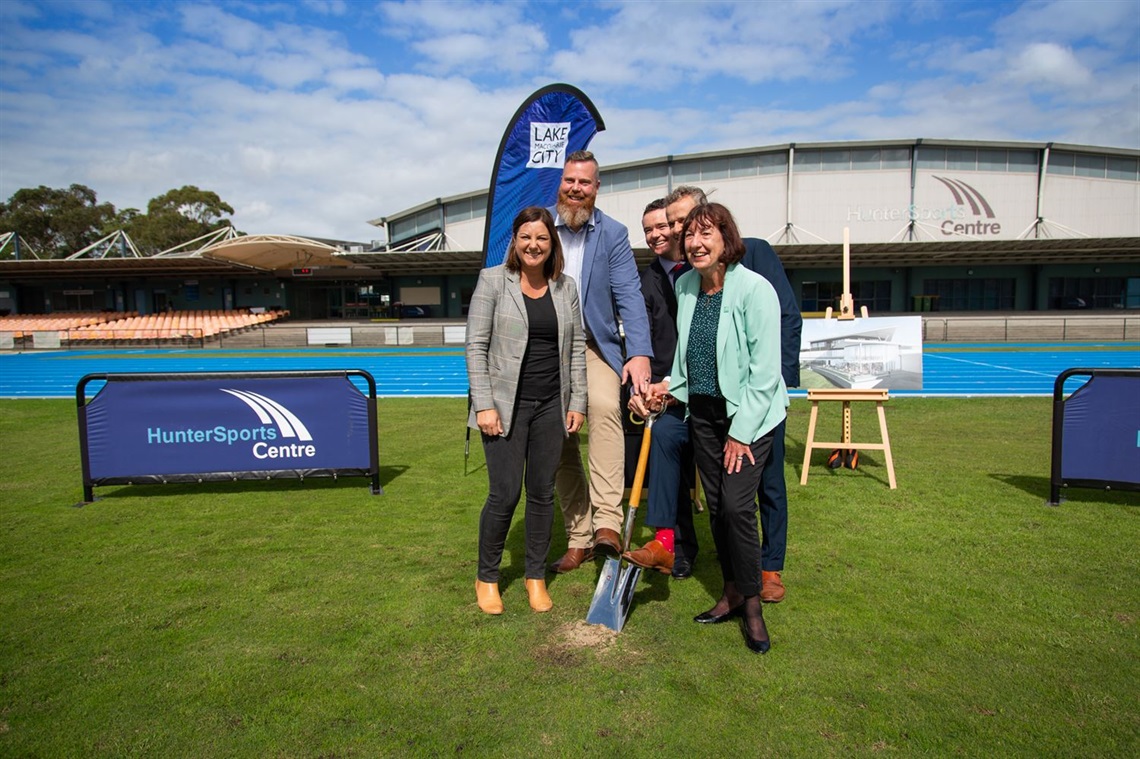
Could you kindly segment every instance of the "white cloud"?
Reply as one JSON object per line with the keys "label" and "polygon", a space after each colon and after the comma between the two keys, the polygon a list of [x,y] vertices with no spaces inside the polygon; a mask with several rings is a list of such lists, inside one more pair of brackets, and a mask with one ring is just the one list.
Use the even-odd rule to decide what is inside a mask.
{"label": "white cloud", "polygon": [[1086,43],[1091,45],[1121,48],[1131,45],[1134,53],[1140,34],[1140,5],[1133,0],[1052,0],[1047,2],[1037,1],[1023,3],[995,24],[995,30],[1005,38],[1022,41],[1029,39],[1072,44]]}
{"label": "white cloud", "polygon": [[390,2],[381,4],[380,11],[388,22],[383,29],[386,35],[399,39],[411,39],[411,48],[422,57],[415,66],[426,73],[472,75],[489,71],[522,72],[533,68],[536,60],[541,60],[548,46],[546,36],[540,24],[524,18],[525,7],[522,3]]}
{"label": "white cloud", "polygon": [[1011,78],[1032,85],[1041,85],[1051,89],[1067,90],[1087,86],[1092,80],[1091,72],[1080,63],[1072,51],[1053,43],[1035,43],[1027,46],[1015,56],[1011,64]]}
{"label": "white cloud", "polygon": [[921,3],[913,14],[901,3],[612,3],[551,7],[516,3],[253,3],[148,5],[112,3],[113,17],[97,22],[63,6],[0,1],[7,36],[0,52],[0,199],[25,186],[86,184],[120,208],[144,208],[150,198],[189,183],[216,192],[236,209],[234,224],[244,231],[370,240],[379,234],[365,223],[432,199],[485,187],[506,121],[530,92],[553,81],[573,82],[593,98],[608,126],[592,145],[605,164],[690,152],[822,140],[932,137],[1055,141],[1140,147],[1140,78],[1135,33],[1112,31],[1137,15],[1096,7],[1078,21],[1072,5],[969,6],[972,17],[962,22],[959,5]]}

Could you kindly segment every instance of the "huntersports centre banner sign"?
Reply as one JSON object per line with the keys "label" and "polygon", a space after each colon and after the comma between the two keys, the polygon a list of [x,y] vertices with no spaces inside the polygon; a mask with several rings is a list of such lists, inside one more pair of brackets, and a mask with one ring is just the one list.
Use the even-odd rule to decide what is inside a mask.
{"label": "huntersports centre banner sign", "polygon": [[[379,493],[374,379],[366,372],[356,370],[335,372],[291,372],[87,375],[76,387],[86,501],[93,485],[182,482],[340,475],[373,476],[373,493]],[[107,382],[88,403],[84,395],[86,385],[99,379]],[[368,384],[369,395],[364,395],[348,377],[359,376]]]}
{"label": "huntersports centre banner sign", "polygon": [[555,203],[566,155],[586,148],[596,133],[605,129],[604,124],[595,107],[581,91],[567,84],[553,84],[538,90],[516,112],[502,138],[491,179],[486,219],[484,267],[497,265],[503,262],[510,239],[512,222],[519,211],[528,206],[549,206]]}

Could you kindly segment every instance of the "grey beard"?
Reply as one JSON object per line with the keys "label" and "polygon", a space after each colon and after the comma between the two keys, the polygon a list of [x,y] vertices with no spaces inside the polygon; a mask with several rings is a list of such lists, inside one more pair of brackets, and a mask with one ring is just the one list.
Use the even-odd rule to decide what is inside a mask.
{"label": "grey beard", "polygon": [[573,208],[565,205],[561,202],[556,203],[556,210],[563,223],[571,229],[576,231],[589,221],[593,213],[593,209],[592,205],[588,208],[584,206]]}

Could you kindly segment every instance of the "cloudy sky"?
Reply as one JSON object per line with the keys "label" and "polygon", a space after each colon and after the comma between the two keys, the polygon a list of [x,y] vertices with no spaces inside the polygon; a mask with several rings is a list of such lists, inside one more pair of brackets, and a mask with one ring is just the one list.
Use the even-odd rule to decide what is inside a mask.
{"label": "cloudy sky", "polygon": [[338,0],[129,0],[1,0],[0,16],[0,199],[23,187],[87,185],[118,208],[138,207],[170,189],[188,184],[214,191],[235,208],[234,225],[247,233],[279,233],[367,241],[380,236],[366,221],[440,197],[486,188],[505,123],[531,92],[554,81],[574,84],[593,100],[608,126],[591,144],[604,164],[710,150],[825,140],[935,138],[1044,141],[1140,148],[1140,0],[1083,0],[1063,2],[817,0],[813,2],[482,2]]}

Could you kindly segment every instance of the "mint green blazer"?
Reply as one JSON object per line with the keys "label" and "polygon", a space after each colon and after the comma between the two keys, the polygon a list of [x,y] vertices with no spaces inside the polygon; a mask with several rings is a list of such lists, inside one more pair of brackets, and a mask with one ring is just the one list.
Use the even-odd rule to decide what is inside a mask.
{"label": "mint green blazer", "polygon": [[[785,417],[789,399],[781,371],[781,314],[778,295],[766,279],[738,264],[732,264],[727,268],[717,331],[717,377],[730,419],[729,435],[737,441],[750,444],[775,428]],[[678,340],[670,378],[669,393],[682,402],[688,403],[689,393],[686,357],[693,316],[700,287],[700,277],[697,271],[689,270],[676,281]]]}

